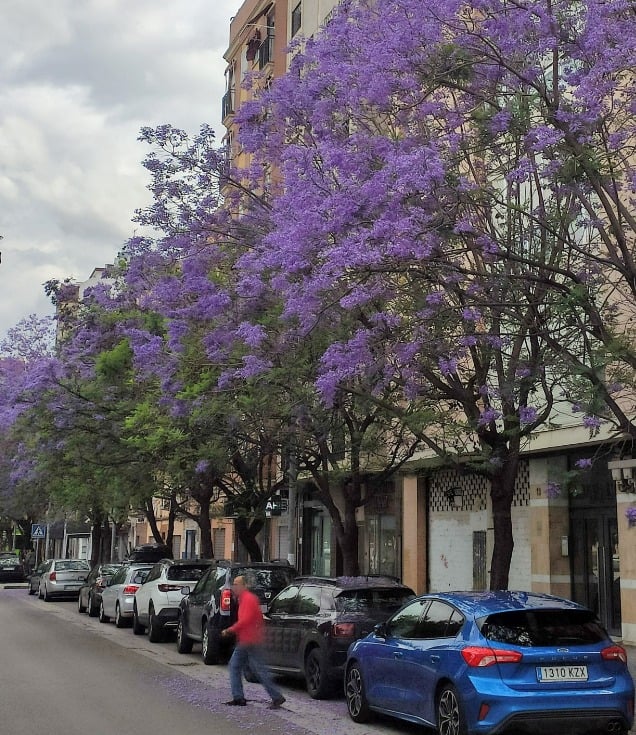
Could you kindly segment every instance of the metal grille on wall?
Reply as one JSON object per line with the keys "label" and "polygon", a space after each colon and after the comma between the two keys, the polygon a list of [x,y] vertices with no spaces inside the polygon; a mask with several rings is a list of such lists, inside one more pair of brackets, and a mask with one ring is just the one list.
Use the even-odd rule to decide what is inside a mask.
{"label": "metal grille on wall", "polygon": [[[486,509],[490,482],[485,478],[478,475],[463,474],[454,469],[440,471],[431,476],[430,487],[430,508],[432,512],[461,511],[478,511]],[[527,460],[521,460],[516,481],[513,502],[513,506],[529,506],[530,498],[529,464]],[[452,497],[457,498],[453,503]]]}

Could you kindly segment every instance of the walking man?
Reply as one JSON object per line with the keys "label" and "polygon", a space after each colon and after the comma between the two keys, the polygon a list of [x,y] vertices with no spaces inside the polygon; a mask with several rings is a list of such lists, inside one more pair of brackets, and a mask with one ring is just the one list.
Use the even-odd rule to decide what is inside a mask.
{"label": "walking man", "polygon": [[261,646],[263,639],[263,618],[258,597],[248,589],[244,576],[236,576],[233,585],[233,591],[238,601],[238,618],[235,624],[222,631],[221,635],[225,636],[235,634],[236,638],[236,644],[232,655],[229,664],[232,699],[225,704],[233,706],[246,706],[242,679],[244,668],[248,664],[268,693],[272,700],[268,709],[279,709],[286,700],[279,689],[275,686],[270,673],[263,662],[261,651]]}

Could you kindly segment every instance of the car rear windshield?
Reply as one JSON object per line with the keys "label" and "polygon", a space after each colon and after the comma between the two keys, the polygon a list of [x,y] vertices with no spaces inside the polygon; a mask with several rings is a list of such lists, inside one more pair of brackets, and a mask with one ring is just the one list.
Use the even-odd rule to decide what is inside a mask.
{"label": "car rear windshield", "polygon": [[85,571],[89,568],[87,563],[82,561],[76,561],[71,560],[67,561],[59,561],[55,563],[55,569],[58,571]]}
{"label": "car rear windshield", "polygon": [[565,645],[581,645],[597,643],[607,639],[606,633],[591,611],[583,610],[563,610],[534,610],[503,612],[487,616],[478,623],[482,635],[489,640],[527,647]]}
{"label": "car rear windshield", "polygon": [[173,565],[168,568],[167,573],[167,579],[177,581],[197,581],[206,572],[210,565],[195,566],[195,565],[182,566],[178,565]]}
{"label": "car rear windshield", "polygon": [[392,612],[399,608],[410,598],[414,596],[414,592],[406,588],[385,589],[372,588],[368,589],[355,589],[342,591],[335,599],[337,612],[356,613],[364,613],[370,610]]}
{"label": "car rear windshield", "polygon": [[11,557],[6,557],[0,558],[0,566],[14,566],[19,564],[20,563],[18,558],[14,556],[15,557],[9,558]]}
{"label": "car rear windshield", "polygon": [[232,577],[245,576],[248,585],[251,589],[260,588],[271,590],[281,590],[289,585],[293,580],[297,574],[293,568],[282,567],[257,569],[247,567],[243,569],[239,568],[232,571]]}

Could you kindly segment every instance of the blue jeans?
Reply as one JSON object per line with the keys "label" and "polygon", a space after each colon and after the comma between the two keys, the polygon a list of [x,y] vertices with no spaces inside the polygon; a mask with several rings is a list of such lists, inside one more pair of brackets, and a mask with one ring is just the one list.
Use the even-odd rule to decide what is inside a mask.
{"label": "blue jeans", "polygon": [[271,675],[263,661],[260,648],[256,645],[242,645],[237,642],[229,663],[231,692],[234,699],[244,699],[244,692],[242,678],[244,669],[248,664],[273,701],[283,698],[282,692],[275,686]]}

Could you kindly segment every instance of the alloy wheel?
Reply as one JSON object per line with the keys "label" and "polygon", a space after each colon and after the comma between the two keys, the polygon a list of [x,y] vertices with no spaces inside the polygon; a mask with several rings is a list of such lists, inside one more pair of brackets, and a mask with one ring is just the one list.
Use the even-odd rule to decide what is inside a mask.
{"label": "alloy wheel", "polygon": [[456,692],[453,687],[446,687],[441,693],[438,702],[438,729],[439,735],[460,735],[463,731],[461,714]]}

